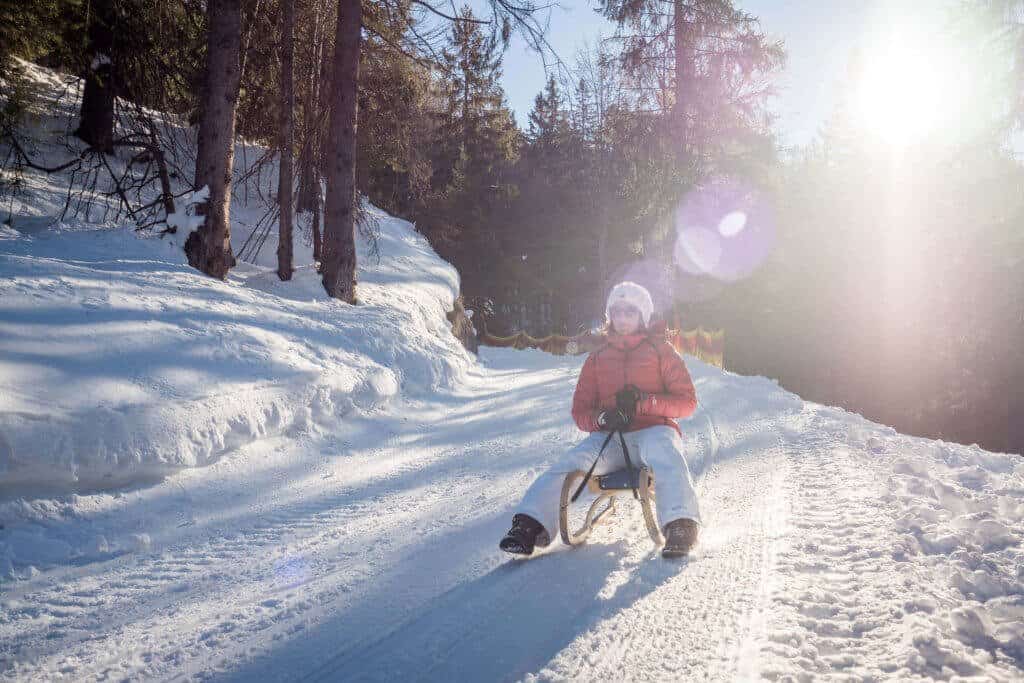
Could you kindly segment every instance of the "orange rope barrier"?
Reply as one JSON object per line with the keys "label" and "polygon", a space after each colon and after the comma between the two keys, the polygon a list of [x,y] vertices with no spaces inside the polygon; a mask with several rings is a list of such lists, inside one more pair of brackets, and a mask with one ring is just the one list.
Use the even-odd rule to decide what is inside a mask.
{"label": "orange rope barrier", "polygon": [[[577,355],[595,350],[603,343],[604,335],[587,333],[571,337],[559,335],[551,335],[541,338],[533,338],[524,331],[505,337],[500,337],[485,333],[480,335],[480,344],[493,347],[522,349],[535,348],[557,355]],[[724,330],[705,330],[700,327],[694,330],[682,331],[677,329],[667,330],[667,338],[679,353],[695,357],[704,362],[724,369]]]}

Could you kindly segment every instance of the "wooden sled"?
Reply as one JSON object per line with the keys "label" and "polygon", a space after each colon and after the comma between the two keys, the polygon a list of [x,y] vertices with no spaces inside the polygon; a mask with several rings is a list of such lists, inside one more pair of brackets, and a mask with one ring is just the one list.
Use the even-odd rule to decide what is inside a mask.
{"label": "wooden sled", "polygon": [[564,480],[561,492],[559,522],[561,538],[567,545],[578,546],[585,543],[594,526],[607,518],[607,513],[613,511],[617,497],[624,494],[631,497],[634,486],[637,491],[647,531],[655,545],[661,546],[664,542],[653,507],[655,492],[653,471],[645,466],[633,470],[633,479],[626,468],[603,475],[590,477],[584,494],[574,503],[570,500],[585,475],[585,471],[577,470],[569,473]]}

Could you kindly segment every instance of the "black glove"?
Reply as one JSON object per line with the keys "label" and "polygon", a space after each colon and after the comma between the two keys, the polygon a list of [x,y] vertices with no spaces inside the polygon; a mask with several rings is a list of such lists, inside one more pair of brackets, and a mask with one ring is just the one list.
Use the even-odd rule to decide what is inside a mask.
{"label": "black glove", "polygon": [[616,406],[626,419],[627,423],[631,422],[636,415],[637,407],[642,397],[642,395],[638,388],[633,385],[628,385],[616,393]]}
{"label": "black glove", "polygon": [[612,432],[627,428],[631,420],[621,411],[617,409],[615,410],[610,410],[599,413],[597,420],[598,425],[602,431]]}

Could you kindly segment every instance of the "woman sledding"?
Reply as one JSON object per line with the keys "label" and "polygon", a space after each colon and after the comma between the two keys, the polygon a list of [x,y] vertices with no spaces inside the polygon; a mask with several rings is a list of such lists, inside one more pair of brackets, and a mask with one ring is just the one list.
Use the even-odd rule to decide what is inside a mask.
{"label": "woman sledding", "polygon": [[[689,417],[697,407],[695,390],[683,359],[665,339],[663,330],[649,327],[654,304],[648,291],[637,283],[623,282],[613,288],[606,303],[607,343],[589,355],[583,366],[573,397],[572,415],[578,427],[591,435],[570,450],[528,488],[513,518],[512,527],[500,543],[500,549],[513,554],[531,555],[536,547],[546,547],[558,532],[560,493],[567,473],[589,469],[609,432],[622,431],[629,455],[653,469],[656,475],[656,507],[665,540],[662,556],[673,557],[687,555],[698,539],[700,520],[697,498],[682,450],[681,434],[675,419]],[[614,439],[610,440],[592,472],[596,477],[627,466],[621,445]]]}

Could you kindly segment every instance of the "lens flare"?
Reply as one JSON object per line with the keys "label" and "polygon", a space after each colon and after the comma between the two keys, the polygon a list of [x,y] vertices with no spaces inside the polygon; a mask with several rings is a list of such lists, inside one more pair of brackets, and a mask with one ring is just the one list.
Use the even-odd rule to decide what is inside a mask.
{"label": "lens flare", "polygon": [[677,264],[686,272],[695,275],[712,274],[717,268],[722,256],[722,240],[714,231],[701,227],[691,227],[680,231],[677,239],[675,256]]}
{"label": "lens flare", "polygon": [[720,234],[724,237],[734,237],[740,233],[745,227],[747,222],[747,215],[742,211],[733,211],[726,215],[720,222],[718,228]]}
{"label": "lens flare", "polygon": [[683,273],[693,276],[705,276],[726,282],[734,282],[749,276],[764,262],[774,245],[775,231],[769,206],[760,193],[733,179],[716,179],[693,190],[681,201],[676,213],[677,240],[674,253],[676,265]]}

